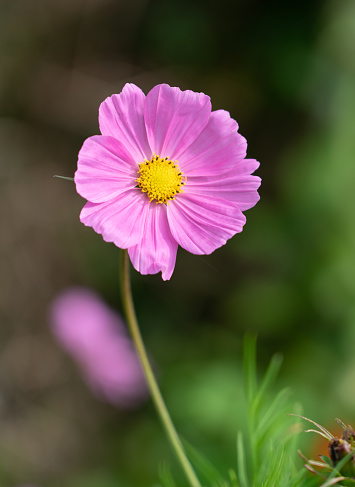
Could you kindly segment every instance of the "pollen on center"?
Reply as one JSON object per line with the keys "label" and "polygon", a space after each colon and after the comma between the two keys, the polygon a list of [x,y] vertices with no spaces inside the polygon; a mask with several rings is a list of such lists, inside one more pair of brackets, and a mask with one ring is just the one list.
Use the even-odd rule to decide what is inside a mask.
{"label": "pollen on center", "polygon": [[186,182],[186,178],[181,171],[177,161],[172,161],[167,157],[162,159],[159,155],[154,155],[150,161],[146,160],[139,164],[139,169],[138,171],[139,177],[135,180],[139,188],[148,195],[150,201],[156,200],[157,203],[169,204],[169,200],[174,200],[176,194],[183,192],[183,186]]}

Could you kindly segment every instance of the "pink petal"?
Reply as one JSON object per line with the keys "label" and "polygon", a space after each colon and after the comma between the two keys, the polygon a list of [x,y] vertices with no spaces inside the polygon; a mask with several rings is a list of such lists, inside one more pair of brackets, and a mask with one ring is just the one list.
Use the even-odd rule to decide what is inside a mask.
{"label": "pink petal", "polygon": [[135,180],[138,175],[138,166],[121,143],[112,137],[108,136],[94,136],[87,139],[84,143],[79,153],[78,164],[78,168],[75,174],[75,180],[77,191],[81,196],[94,203],[101,203],[107,201],[116,197],[124,191],[135,186]]}
{"label": "pink petal", "polygon": [[142,274],[154,274],[161,271],[163,280],[169,280],[172,274],[175,266],[177,248],[177,244],[172,235],[167,220],[167,206],[152,202],[149,206],[149,211],[145,223],[143,237],[137,245],[128,249],[131,261],[136,270]]}
{"label": "pink petal", "polygon": [[218,174],[226,171],[234,167],[237,163],[245,158],[247,146],[245,138],[238,133],[238,123],[230,117],[229,113],[223,110],[219,110],[211,113],[208,123],[195,141],[184,150],[177,153],[175,158],[178,160],[180,167],[187,177],[193,175],[201,175]]}
{"label": "pink petal", "polygon": [[135,161],[138,163],[142,162],[145,158],[150,159],[152,154],[148,141],[144,121],[144,108],[145,96],[141,89],[133,84],[126,84],[120,94],[115,94],[108,98],[100,105],[99,112],[99,120],[100,130],[103,135],[113,136],[123,144],[130,153]]}
{"label": "pink petal", "polygon": [[234,202],[240,210],[244,211],[254,206],[260,198],[257,191],[260,185],[261,181],[259,177],[251,175],[250,172],[253,172],[259,165],[258,161],[252,160],[243,160],[235,169],[217,177],[216,176],[196,177],[190,177],[186,186],[190,194],[212,196]]}
{"label": "pink petal", "polygon": [[88,202],[83,208],[80,215],[80,219],[82,223],[93,228],[98,233],[102,235],[104,240],[108,242],[113,242],[117,247],[125,249],[135,245],[142,239],[145,222],[149,209],[148,201],[140,190],[133,189],[125,192],[115,199],[104,203],[94,203]]}
{"label": "pink petal", "polygon": [[241,232],[246,219],[239,209],[232,202],[226,201],[216,198],[199,195],[194,195],[185,193],[177,198],[168,208],[168,219],[172,235],[181,247],[194,254],[210,254],[217,248],[225,244],[227,240],[239,232]]}
{"label": "pink petal", "polygon": [[134,407],[147,397],[147,389],[140,364],[132,343],[128,337],[123,323],[120,317],[104,303],[98,295],[89,289],[83,288],[71,288],[58,296],[52,303],[50,309],[50,325],[55,336],[64,349],[76,360],[87,382],[98,396],[120,406]]}
{"label": "pink petal", "polygon": [[180,153],[196,139],[206,125],[211,111],[211,105],[210,98],[202,93],[195,93],[191,91],[182,91],[178,88],[163,84],[155,87],[149,92],[146,98],[144,115],[146,124],[149,143],[154,153],[162,157],[168,157],[176,160],[176,154]]}

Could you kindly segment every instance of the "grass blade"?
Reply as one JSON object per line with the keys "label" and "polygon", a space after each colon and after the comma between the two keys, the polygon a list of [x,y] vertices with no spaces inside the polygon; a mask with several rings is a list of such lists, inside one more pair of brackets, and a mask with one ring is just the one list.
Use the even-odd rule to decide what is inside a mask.
{"label": "grass blade", "polygon": [[191,445],[187,441],[183,439],[182,441],[187,455],[192,464],[198,469],[211,484],[220,487],[225,487],[225,482],[218,471],[214,466],[204,455]]}
{"label": "grass blade", "polygon": [[250,405],[255,397],[257,385],[256,382],[256,335],[246,335],[244,339],[243,353],[244,379],[245,387],[245,391],[247,402]]}
{"label": "grass blade", "polygon": [[249,487],[249,485],[246,468],[245,451],[244,449],[243,436],[241,431],[239,431],[237,435],[237,453],[238,477],[239,479],[240,487]]}

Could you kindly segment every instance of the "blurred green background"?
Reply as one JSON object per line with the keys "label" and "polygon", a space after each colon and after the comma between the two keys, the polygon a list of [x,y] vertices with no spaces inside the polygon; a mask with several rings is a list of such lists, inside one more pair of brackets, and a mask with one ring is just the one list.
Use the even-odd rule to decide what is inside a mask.
{"label": "blurred green background", "polygon": [[167,461],[180,476],[150,402],[134,412],[121,411],[92,397],[71,359],[61,350],[49,331],[47,311],[52,298],[71,285],[85,285],[97,291],[111,306],[120,311],[118,280],[119,250],[79,222],[79,212],[84,203],[71,182],[52,178],[54,174],[72,176],[76,168],[77,154],[85,138],[98,133],[98,104],[113,93],[119,93],[126,82],[134,82],[146,92],[161,82],[209,94],[214,109],[224,108],[239,122],[241,132],[248,140],[248,157],[260,160],[261,200],[247,215],[246,229],[210,256],[197,257],[179,249],[176,269],[170,282],[163,282],[159,276],[132,275],[137,310],[146,344],[156,365],[163,393],[180,432],[211,458],[224,473],[235,463],[235,435],[244,422],[241,361],[242,339],[246,330],[258,333],[258,360],[261,373],[275,351],[285,355],[278,387],[291,386],[294,401],[302,402],[305,415],[333,430],[335,416],[355,424],[355,190],[355,0],[302,0],[287,2],[280,0],[117,0],[1,0],[0,5],[0,206],[0,277],[0,485],[6,487],[29,482],[44,487],[142,487],[156,485],[158,462]]}

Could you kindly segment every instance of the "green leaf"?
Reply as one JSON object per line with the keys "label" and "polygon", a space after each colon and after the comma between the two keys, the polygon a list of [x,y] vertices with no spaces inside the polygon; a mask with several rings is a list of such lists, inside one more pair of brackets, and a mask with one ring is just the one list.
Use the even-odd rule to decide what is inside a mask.
{"label": "green leaf", "polygon": [[170,469],[167,463],[165,462],[160,465],[160,466],[158,470],[158,475],[163,485],[163,487],[176,487],[175,481],[174,480],[171,474]]}
{"label": "green leaf", "polygon": [[74,178],[70,177],[68,177],[57,175],[52,176],[55,178],[65,179],[64,180],[74,181]]}
{"label": "green leaf", "polygon": [[275,398],[266,410],[263,415],[260,419],[257,427],[255,433],[256,438],[260,441],[261,438],[266,432],[280,416],[280,412],[282,411],[282,406],[286,405],[286,399],[290,396],[290,391],[287,387],[278,393]]}
{"label": "green leaf", "polygon": [[256,383],[256,335],[250,335],[246,334],[244,339],[243,356],[244,376],[246,397],[248,404],[251,404],[256,393],[257,384]]}
{"label": "green leaf", "polygon": [[211,462],[200,452],[194,447],[190,444],[184,439],[182,439],[183,444],[187,455],[192,464],[193,464],[210,483],[212,485],[219,487],[225,487],[225,482],[221,475]]}
{"label": "green leaf", "polygon": [[279,372],[283,359],[282,354],[275,354],[272,358],[269,365],[266,373],[258,391],[255,396],[251,407],[252,411],[256,411],[260,404],[267,390],[274,382]]}
{"label": "green leaf", "polygon": [[232,469],[229,470],[229,475],[231,483],[231,487],[240,487],[237,476],[234,470]]}
{"label": "green leaf", "polygon": [[243,435],[241,431],[239,431],[237,435],[237,460],[238,470],[237,470],[240,486],[241,487],[249,487],[249,485],[246,468],[245,452],[243,440]]}

